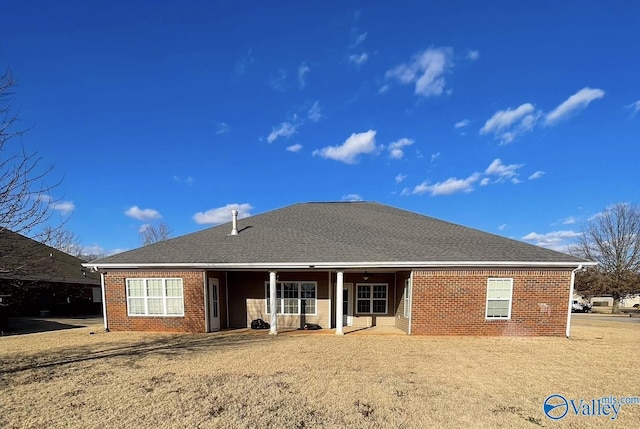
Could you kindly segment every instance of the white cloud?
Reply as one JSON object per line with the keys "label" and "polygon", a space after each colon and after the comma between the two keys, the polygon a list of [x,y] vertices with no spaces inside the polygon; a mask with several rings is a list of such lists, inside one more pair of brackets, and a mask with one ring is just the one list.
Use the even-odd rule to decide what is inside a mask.
{"label": "white cloud", "polygon": [[52,204],[51,206],[54,210],[59,212],[64,215],[66,215],[74,211],[75,207],[74,203],[70,201],[60,201]]}
{"label": "white cloud", "polygon": [[576,219],[573,217],[569,217],[565,219],[564,219],[562,223],[564,225],[568,225],[576,223]]}
{"label": "white cloud", "polygon": [[215,133],[218,135],[228,134],[230,131],[230,127],[227,123],[223,122],[217,122],[215,123],[216,129]]}
{"label": "white cloud", "polygon": [[403,148],[411,145],[415,142],[413,140],[406,138],[402,138],[388,145],[389,154],[390,158],[395,159],[402,159],[404,155]]}
{"label": "white cloud", "polygon": [[356,194],[347,194],[349,195],[344,195],[342,198],[343,201],[352,201],[350,202],[357,201],[363,201],[362,197],[360,195]]}
{"label": "white cloud", "polygon": [[497,177],[496,182],[502,182],[505,180],[509,179],[515,184],[519,183],[518,177],[519,173],[516,171],[525,165],[523,164],[514,164],[506,165],[502,164],[501,159],[495,159],[487,168],[485,171],[485,174]]}
{"label": "white cloud", "polygon": [[580,233],[572,230],[563,230],[559,231],[556,231],[544,234],[539,234],[535,232],[532,232],[522,237],[523,240],[530,241],[536,245],[559,251],[566,251],[571,240],[580,235]]}
{"label": "white cloud", "polygon": [[444,91],[446,82],[444,76],[447,71],[452,67],[452,48],[430,48],[412,57],[411,61],[387,71],[385,75],[386,79],[395,79],[404,84],[415,84],[415,94],[420,95],[425,97],[441,95]]}
{"label": "white cloud", "polygon": [[486,186],[490,184],[491,182],[491,180],[490,179],[485,177],[480,182],[480,186]]}
{"label": "white cloud", "polygon": [[137,206],[133,206],[123,213],[129,217],[142,221],[148,221],[161,218],[162,217],[159,212],[153,209],[141,209]]}
{"label": "white cloud", "polygon": [[368,54],[365,52],[358,54],[353,54],[349,56],[349,62],[350,62],[358,66],[359,66],[365,63],[368,59]]}
{"label": "white cloud", "polygon": [[238,210],[238,219],[245,218],[251,216],[250,212],[253,208],[250,204],[244,203],[246,204],[228,204],[223,207],[215,208],[202,212],[197,213],[192,217],[197,224],[213,224],[215,225],[229,222],[233,219],[231,214],[232,210]]}
{"label": "white cloud", "polygon": [[545,121],[545,125],[552,125],[565,118],[573,112],[585,109],[592,101],[604,97],[605,93],[602,89],[593,89],[585,87],[571,96],[546,116]]}
{"label": "white cloud", "polygon": [[316,101],[309,110],[307,115],[310,120],[314,122],[318,122],[321,118],[322,116],[321,112],[321,108],[319,104],[319,101]]}
{"label": "white cloud", "polygon": [[633,115],[640,111],[640,100],[638,100],[634,102],[627,106],[625,107],[633,109]]}
{"label": "white cloud", "polygon": [[143,224],[138,228],[138,232],[141,233],[145,231],[152,226],[146,222],[145,224]]}
{"label": "white cloud", "polygon": [[310,69],[304,61],[299,67],[298,70],[298,77],[300,88],[304,88],[306,84],[305,77],[305,76],[310,70]]}
{"label": "white cloud", "polygon": [[277,126],[273,128],[272,131],[267,138],[268,143],[271,143],[281,137],[285,138],[289,138],[291,136],[296,133],[296,130],[299,125],[294,124],[290,122],[284,122]]}
{"label": "white cloud", "polygon": [[383,94],[387,92],[390,88],[388,84],[384,84],[386,85],[381,86],[378,91],[379,94]]}
{"label": "white cloud", "polygon": [[354,41],[351,45],[351,48],[354,48],[361,44],[363,42],[364,42],[367,37],[368,33],[366,32],[358,34],[357,34]]}
{"label": "white cloud", "polygon": [[235,74],[237,77],[242,75],[246,73],[249,67],[254,64],[255,60],[252,53],[252,49],[249,49],[245,55],[239,60],[237,62],[234,69]]}
{"label": "white cloud", "polygon": [[440,157],[441,153],[439,152],[432,154],[430,158],[431,159],[431,163],[432,163],[438,159]]}
{"label": "white cloud", "polygon": [[406,179],[407,175],[404,175],[400,173],[399,174],[395,176],[395,182],[398,184],[402,182]]}
{"label": "white cloud", "polygon": [[324,158],[343,162],[347,164],[354,164],[358,162],[358,156],[362,154],[369,154],[374,152],[377,150],[375,138],[376,134],[376,130],[368,130],[370,131],[359,133],[353,133],[341,146],[328,146],[313,152],[314,156],[318,155]]}
{"label": "white cloud", "polygon": [[507,227],[507,224],[502,224],[498,226],[498,230],[502,231],[503,230]]}
{"label": "white cloud", "polygon": [[467,59],[474,61],[479,59],[480,55],[478,50],[468,50],[467,53]]}
{"label": "white cloud", "polygon": [[502,145],[510,143],[518,136],[533,129],[540,115],[531,103],[525,103],[514,109],[499,110],[488,120],[480,130],[481,135],[493,133],[496,139],[500,140]]}
{"label": "white cloud", "polygon": [[299,144],[295,144],[290,146],[289,146],[285,149],[288,151],[296,153],[300,151],[301,150],[303,146]]}
{"label": "white cloud", "polygon": [[535,172],[528,177],[529,180],[534,180],[542,177],[545,173],[546,172],[542,171],[539,170]]}
{"label": "white cloud", "polygon": [[464,119],[464,120],[457,122],[454,124],[454,128],[457,129],[466,127],[470,124],[470,120],[468,119]]}
{"label": "white cloud", "polygon": [[173,178],[173,180],[179,183],[181,183],[183,182],[189,185],[192,185],[195,181],[195,180],[192,176],[188,176],[185,178],[184,179],[178,176],[179,175],[174,175]]}
{"label": "white cloud", "polygon": [[428,181],[426,181],[416,187],[409,193],[420,195],[429,193],[431,196],[448,195],[461,192],[468,193],[473,191],[474,189],[473,185],[477,182],[480,177],[479,173],[475,173],[465,179],[459,179],[454,177],[450,178],[443,182],[439,182],[431,185]]}
{"label": "white cloud", "polygon": [[279,69],[276,73],[272,74],[269,82],[272,89],[282,92],[286,90],[287,71],[283,69]]}

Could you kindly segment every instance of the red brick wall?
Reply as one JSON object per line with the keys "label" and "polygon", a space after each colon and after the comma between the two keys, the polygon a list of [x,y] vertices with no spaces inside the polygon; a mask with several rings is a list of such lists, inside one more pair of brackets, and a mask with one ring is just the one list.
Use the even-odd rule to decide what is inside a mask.
{"label": "red brick wall", "polygon": [[[203,271],[108,271],[104,276],[106,295],[106,301],[108,328],[114,331],[146,331],[169,332],[205,332],[204,288]],[[126,298],[126,278],[183,278],[184,316],[176,317],[148,316],[128,316]]]}
{"label": "red brick wall", "polygon": [[[548,336],[565,336],[571,270],[561,269],[521,270],[468,270],[451,270],[415,271],[413,278],[413,287],[411,333],[427,335]],[[510,320],[485,320],[487,279],[490,277],[513,278],[512,310]]]}

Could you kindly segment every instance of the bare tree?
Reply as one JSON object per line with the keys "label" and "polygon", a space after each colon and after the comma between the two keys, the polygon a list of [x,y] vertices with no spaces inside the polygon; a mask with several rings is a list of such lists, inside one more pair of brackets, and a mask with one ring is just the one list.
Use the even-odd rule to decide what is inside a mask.
{"label": "bare tree", "polygon": [[139,230],[140,239],[143,246],[144,246],[167,240],[170,236],[172,232],[170,227],[164,223],[160,223],[156,225],[147,224],[143,225]]}
{"label": "bare tree", "polygon": [[82,257],[83,251],[83,247],[80,239],[74,232],[61,227],[56,227],[46,226],[41,233],[42,237],[42,242],[47,245],[70,255],[77,257]]}
{"label": "bare tree", "polygon": [[38,156],[36,152],[27,152],[19,141],[25,132],[14,129],[18,120],[17,115],[12,111],[11,90],[16,83],[13,77],[8,70],[0,78],[0,230],[7,229],[11,231],[36,238],[43,232],[38,229],[49,221],[54,213],[51,192],[60,182],[50,185],[46,184],[46,180],[50,175],[52,167],[42,167],[42,158]]}
{"label": "bare tree", "polygon": [[614,298],[613,312],[619,312],[619,301],[627,295],[640,293],[640,207],[625,203],[620,203],[612,206],[585,223],[576,243],[570,248],[571,253],[598,262],[598,266],[577,274],[576,279],[576,288],[587,292],[593,295],[608,294]]}

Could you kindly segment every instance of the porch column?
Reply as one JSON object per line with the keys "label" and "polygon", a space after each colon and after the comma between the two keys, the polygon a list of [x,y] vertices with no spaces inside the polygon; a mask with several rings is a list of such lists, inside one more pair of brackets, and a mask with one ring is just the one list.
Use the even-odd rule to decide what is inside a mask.
{"label": "porch column", "polygon": [[274,271],[269,273],[270,285],[269,283],[270,291],[270,307],[271,311],[270,318],[270,331],[269,333],[274,335],[277,334],[277,301],[276,297],[277,293],[277,280],[276,275],[278,274]]}
{"label": "porch column", "polygon": [[336,292],[336,332],[335,330],[336,335],[343,335],[343,290],[344,284],[343,277],[344,273],[341,271],[337,271]]}

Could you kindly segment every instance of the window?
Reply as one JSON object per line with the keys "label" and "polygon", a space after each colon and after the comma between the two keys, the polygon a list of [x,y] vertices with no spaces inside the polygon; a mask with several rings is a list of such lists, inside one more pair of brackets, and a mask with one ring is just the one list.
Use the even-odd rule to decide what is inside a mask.
{"label": "window", "polygon": [[126,289],[128,313],[129,316],[184,316],[183,282],[181,278],[152,278],[148,279],[140,278],[126,280]]}
{"label": "window", "polygon": [[[298,315],[302,314],[315,315],[317,308],[317,286],[316,282],[277,282],[276,287],[276,308],[278,314],[289,315]],[[266,313],[270,315],[270,287],[269,282],[266,282]]]}
{"label": "window", "polygon": [[362,314],[387,314],[387,284],[357,284],[356,307],[356,312]]}
{"label": "window", "polygon": [[403,304],[404,302],[403,311],[403,315],[406,319],[410,317],[410,308],[411,304],[410,300],[411,290],[411,279],[409,278],[405,280],[404,293],[403,297],[404,295]]}
{"label": "window", "polygon": [[489,278],[487,282],[487,291],[486,314],[486,319],[510,319],[511,313],[512,290],[513,286],[513,279],[509,278]]}

